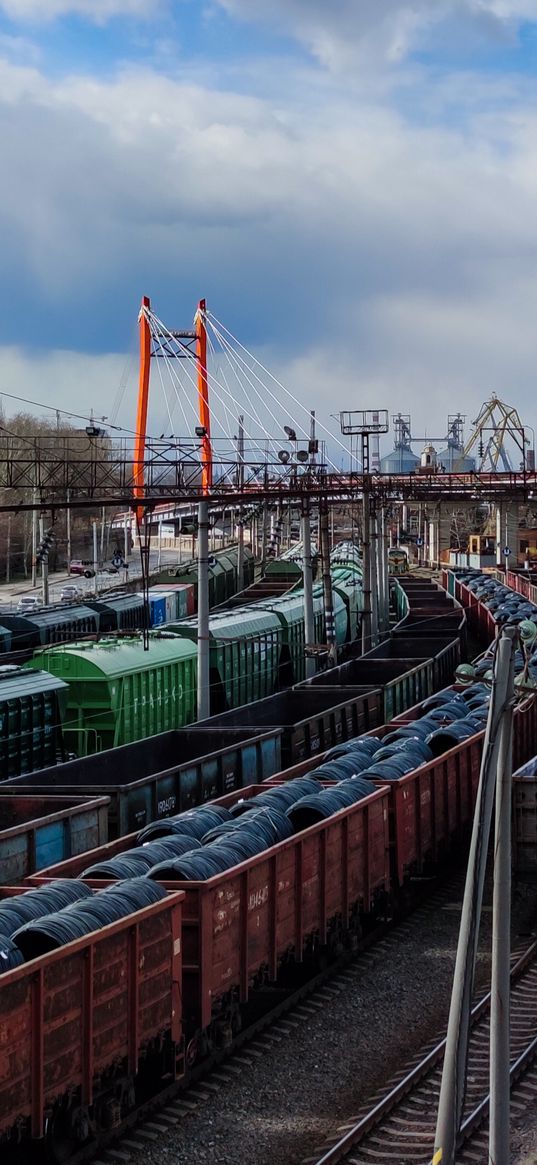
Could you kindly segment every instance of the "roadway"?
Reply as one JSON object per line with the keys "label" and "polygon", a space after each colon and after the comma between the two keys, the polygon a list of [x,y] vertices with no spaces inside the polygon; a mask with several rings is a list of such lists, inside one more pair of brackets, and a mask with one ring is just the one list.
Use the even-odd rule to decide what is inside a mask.
{"label": "roadway", "polygon": [[[115,575],[99,571],[96,577],[87,579],[82,576],[69,575],[66,569],[49,573],[49,604],[60,602],[60,592],[66,584],[74,584],[79,588],[82,598],[94,598],[106,591],[116,591],[124,588],[127,581],[141,579],[141,569],[139,555],[133,552],[129,561],[129,570],[120,569]],[[31,584],[31,580],[20,579],[9,583],[0,583],[0,607],[14,609],[22,596],[42,596],[42,585],[40,579],[35,589]],[[178,562],[178,550],[162,550],[160,557],[161,567]],[[157,571],[159,563],[159,556],[156,550],[150,552],[150,571]]]}

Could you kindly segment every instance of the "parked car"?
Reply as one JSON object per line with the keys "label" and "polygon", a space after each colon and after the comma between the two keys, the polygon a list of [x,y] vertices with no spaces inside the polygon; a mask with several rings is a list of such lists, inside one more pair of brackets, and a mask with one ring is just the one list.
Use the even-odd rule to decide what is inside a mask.
{"label": "parked car", "polygon": [[37,610],[43,605],[41,599],[36,596],[22,596],[19,600],[17,606],[17,613],[28,613]]}
{"label": "parked car", "polygon": [[79,599],[81,596],[81,592],[80,588],[73,584],[68,584],[62,588],[60,595],[60,601],[65,602],[72,602]]}
{"label": "parked car", "polygon": [[69,565],[69,574],[82,575],[87,578],[92,578],[95,574],[92,563],[85,560],[72,560]]}

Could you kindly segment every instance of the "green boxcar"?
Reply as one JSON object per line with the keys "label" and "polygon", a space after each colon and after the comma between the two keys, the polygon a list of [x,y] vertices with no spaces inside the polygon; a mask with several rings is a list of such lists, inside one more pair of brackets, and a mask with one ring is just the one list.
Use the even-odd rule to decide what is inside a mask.
{"label": "green boxcar", "polygon": [[[211,710],[212,714],[260,699],[273,693],[278,684],[284,634],[281,622],[273,612],[245,607],[213,614],[210,618],[210,668]],[[167,630],[197,642],[197,618],[168,625]]]}
{"label": "green boxcar", "polygon": [[346,641],[352,642],[358,637],[363,611],[363,592],[361,570],[359,574],[354,567],[337,566],[332,568],[332,577],[334,592],[338,594],[345,603],[347,611],[347,618]]}
{"label": "green boxcar", "polygon": [[26,669],[8,665],[0,668],[0,781],[56,764],[59,756],[62,760],[62,722],[67,701],[68,686],[59,679],[54,678],[46,671],[36,671],[29,673]]}
{"label": "green boxcar", "polygon": [[196,719],[197,703],[196,694],[196,647],[178,637],[161,638],[151,635],[148,651],[144,651],[142,639],[126,639],[104,640],[98,643],[80,643],[36,653],[27,668],[42,668],[68,683],[69,692],[64,734],[65,746],[77,755],[86,755],[190,724]]}
{"label": "green boxcar", "polygon": [[[276,615],[282,625],[284,646],[281,657],[279,687],[290,686],[305,678],[305,637],[304,614],[304,598],[303,589],[256,604],[256,609],[270,610]],[[314,596],[314,615],[315,643],[325,643],[324,616],[324,606],[322,592],[315,591]]]}

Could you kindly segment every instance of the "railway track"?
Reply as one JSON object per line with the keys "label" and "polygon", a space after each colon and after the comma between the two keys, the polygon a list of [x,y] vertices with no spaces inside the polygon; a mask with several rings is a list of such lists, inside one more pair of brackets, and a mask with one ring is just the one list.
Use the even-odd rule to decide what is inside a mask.
{"label": "railway track", "polygon": [[[443,1038],[429,1044],[392,1077],[388,1085],[374,1095],[369,1103],[343,1125],[313,1154],[304,1159],[301,1165],[336,1165],[341,1162],[352,1165],[385,1165],[388,1161],[398,1165],[429,1165],[433,1156],[436,1118],[445,1044]],[[537,940],[526,949],[513,951],[511,971],[511,1098],[512,1114],[520,1112],[537,1097]],[[488,1158],[489,1040],[490,994],[486,994],[473,1008],[468,1062],[466,1098],[456,1161],[458,1165],[473,1165]]]}
{"label": "railway track", "polygon": [[122,1130],[114,1130],[102,1140],[98,1150],[88,1145],[68,1157],[69,1165],[90,1161],[95,1165],[121,1165],[142,1154],[173,1128],[211,1102],[217,1093],[249,1071],[273,1048],[279,1049],[300,1028],[309,1024],[334,996],[359,987],[365,972],[387,963],[396,953],[398,945],[405,940],[410,924],[426,927],[428,918],[462,895],[464,872],[456,872],[440,886],[436,879],[424,880],[418,891],[417,903],[399,922],[382,924],[365,939],[356,955],[328,968],[279,1002],[257,1022],[236,1037],[232,1048],[217,1053],[194,1070],[188,1085],[177,1085],[133,1111]]}

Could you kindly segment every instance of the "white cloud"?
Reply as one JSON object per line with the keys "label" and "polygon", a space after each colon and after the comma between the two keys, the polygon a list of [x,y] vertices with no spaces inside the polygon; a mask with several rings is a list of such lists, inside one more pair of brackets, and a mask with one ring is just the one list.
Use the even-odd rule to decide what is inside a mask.
{"label": "white cloud", "polygon": [[160,0],[0,0],[0,11],[15,22],[28,22],[45,23],[53,21],[59,17],[72,15],[84,17],[96,24],[104,24],[112,18],[133,16],[148,20],[161,9]]}
{"label": "white cloud", "polygon": [[[133,327],[140,294],[150,293],[157,311],[171,326],[188,326],[196,299],[206,291],[213,310],[251,346],[266,344],[271,367],[283,367],[288,384],[324,416],[345,407],[368,407],[373,403],[413,411],[420,422],[440,425],[451,410],[475,413],[492,388],[513,403],[532,408],[534,358],[532,350],[537,242],[537,108],[524,80],[459,76],[439,81],[405,72],[413,107],[427,110],[427,124],[404,116],[391,97],[357,81],[345,88],[314,71],[282,65],[264,99],[145,70],[125,69],[109,80],[79,75],[52,81],[36,68],[0,64],[0,150],[7,175],[0,210],[5,287],[42,305],[24,316],[28,349],[43,312],[64,312],[65,347],[84,316],[92,339],[76,344],[110,346],[108,327],[131,303]],[[121,374],[121,358],[57,353],[47,361],[5,351],[0,352],[0,385],[18,384],[23,396],[29,383],[43,383],[52,403],[67,404],[76,381],[78,398],[104,412]],[[457,106],[456,125],[445,113]]]}
{"label": "white cloud", "polygon": [[258,0],[213,0],[231,16],[247,22],[261,23],[296,37],[324,65],[334,70],[356,66],[369,72],[381,60],[393,63],[401,61],[412,51],[428,45],[438,25],[448,26],[459,40],[463,47],[469,36],[488,39],[513,35],[521,21],[537,19],[537,0],[330,0]]}
{"label": "white cloud", "polygon": [[[22,411],[55,418],[49,409],[63,408],[88,417],[92,406],[96,417],[109,416],[114,398],[120,387],[126,366],[126,355],[111,353],[96,355],[63,350],[42,350],[33,352],[18,346],[0,346],[0,399],[6,418]],[[38,407],[11,399],[9,393],[50,408]],[[79,423],[73,418],[73,424]]]}

